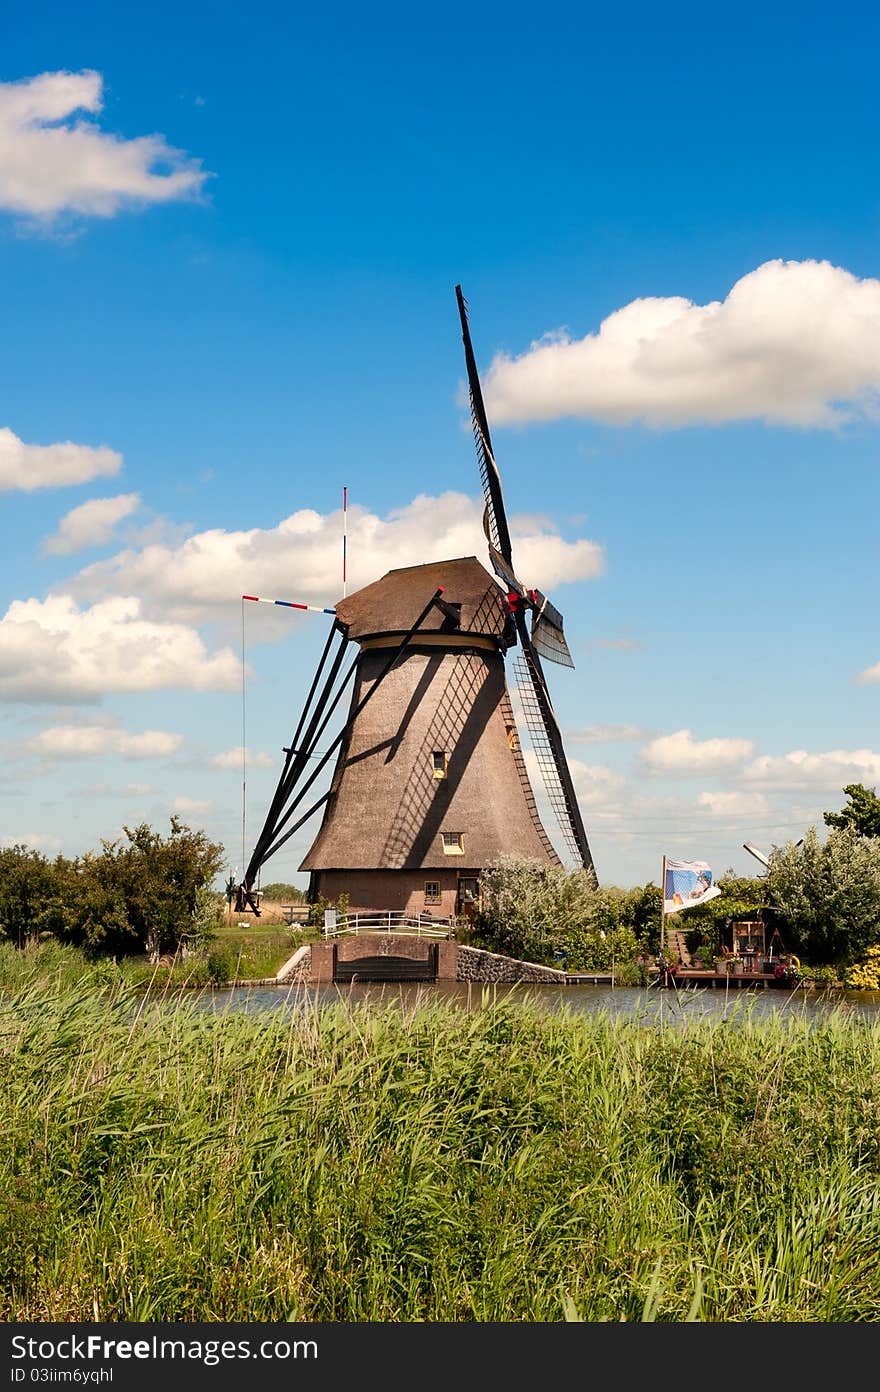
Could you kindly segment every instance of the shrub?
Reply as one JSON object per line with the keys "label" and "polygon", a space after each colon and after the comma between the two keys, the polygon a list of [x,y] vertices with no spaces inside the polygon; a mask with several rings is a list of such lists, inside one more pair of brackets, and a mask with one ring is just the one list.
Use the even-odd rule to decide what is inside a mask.
{"label": "shrub", "polygon": [[625,891],[615,887],[597,888],[584,870],[570,870],[515,856],[504,856],[482,872],[482,906],[473,918],[472,939],[475,945],[524,960],[553,965],[564,959],[567,969],[608,971],[612,964],[634,959],[644,947],[645,937],[637,933],[634,922],[636,908],[645,909],[645,890]]}
{"label": "shrub", "polygon": [[800,847],[790,844],[773,851],[766,883],[771,901],[787,925],[790,933],[805,956],[842,967],[858,961],[867,949],[880,942],[880,839],[863,838],[850,828],[832,830],[823,844],[819,842],[815,827],[809,828]]}
{"label": "shrub", "polygon": [[614,981],[616,985],[627,987],[643,987],[649,984],[649,975],[646,962],[637,960],[625,960],[614,966]]}
{"label": "shrub", "polygon": [[215,947],[206,955],[205,962],[207,978],[212,984],[219,985],[225,984],[232,980],[235,974],[235,962],[228,949],[219,949]]}
{"label": "shrub", "polygon": [[194,831],[172,815],[170,834],[165,839],[146,824],[124,829],[124,838],[103,842],[101,855],[89,854],[71,865],[61,917],[57,927],[59,936],[87,950],[122,955],[174,953],[186,938],[209,930],[213,901],[203,894],[221,866],[224,854],[222,846],[209,840],[204,831]]}
{"label": "shrub", "polygon": [[838,983],[840,975],[835,967],[828,965],[820,965],[816,966],[802,966],[798,972],[798,979],[805,982],[809,982],[818,987],[829,987]]}
{"label": "shrub", "polygon": [[868,949],[862,958],[847,969],[844,978],[846,987],[857,990],[880,991],[880,944]]}

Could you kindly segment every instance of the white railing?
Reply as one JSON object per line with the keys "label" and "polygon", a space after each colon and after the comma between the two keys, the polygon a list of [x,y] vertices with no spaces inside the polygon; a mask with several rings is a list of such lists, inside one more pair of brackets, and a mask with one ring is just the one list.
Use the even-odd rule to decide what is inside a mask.
{"label": "white railing", "polygon": [[324,939],[346,935],[357,935],[361,933],[399,933],[403,935],[447,939],[452,936],[454,926],[451,919],[425,915],[408,915],[401,911],[377,911],[372,913],[358,912],[338,916],[334,925],[325,922],[323,933]]}

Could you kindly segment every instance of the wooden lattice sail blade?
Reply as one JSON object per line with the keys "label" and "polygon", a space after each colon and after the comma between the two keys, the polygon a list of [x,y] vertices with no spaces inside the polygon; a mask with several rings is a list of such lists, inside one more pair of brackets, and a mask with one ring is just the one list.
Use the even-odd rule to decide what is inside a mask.
{"label": "wooden lattice sail blade", "polygon": [[534,646],[542,657],[559,665],[574,668],[574,663],[561,626],[557,626],[538,616],[533,622],[532,639]]}
{"label": "wooden lattice sail blade", "polygon": [[540,591],[531,591],[531,597],[535,606],[532,612],[531,636],[533,644],[540,656],[560,665],[573,668],[574,663],[563,632],[563,621],[561,613]]}
{"label": "wooden lattice sail blade", "polygon": [[573,859],[595,878],[595,869],[576,799],[569,769],[562,749],[561,738],[539,669],[532,654],[526,649],[517,654],[514,663],[516,686],[542,782],[565,844]]}
{"label": "wooden lattice sail blade", "polygon": [[512,548],[503,500],[500,476],[494,457],[479,377],[470,335],[467,308],[460,286],[455,286],[461,324],[469,391],[472,425],[485,504],[484,528],[490,547],[490,553],[497,553],[505,564],[512,569]]}

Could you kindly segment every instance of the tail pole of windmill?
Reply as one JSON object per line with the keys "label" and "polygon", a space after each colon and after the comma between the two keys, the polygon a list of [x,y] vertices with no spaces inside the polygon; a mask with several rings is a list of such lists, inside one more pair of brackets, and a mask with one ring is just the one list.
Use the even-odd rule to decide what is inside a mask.
{"label": "tail pole of windmill", "polygon": [[[336,618],[336,607],[312,605],[304,602],[278,598],[270,598],[249,594],[241,594],[241,679],[242,737],[241,741],[242,757],[242,818],[241,825],[242,847],[242,866],[247,865],[247,740],[246,717],[246,628],[245,615],[247,603],[267,604],[299,611],[327,615]],[[347,584],[347,517],[348,489],[346,485],[343,489],[342,564],[342,585],[344,598]],[[289,765],[293,750],[284,750]],[[328,647],[335,629],[335,624],[328,639]],[[316,757],[313,748],[308,757]]]}

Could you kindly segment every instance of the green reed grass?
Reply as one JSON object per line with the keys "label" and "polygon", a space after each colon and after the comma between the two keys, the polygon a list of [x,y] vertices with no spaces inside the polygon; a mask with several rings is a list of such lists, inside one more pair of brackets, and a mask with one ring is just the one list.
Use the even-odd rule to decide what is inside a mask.
{"label": "green reed grass", "polygon": [[523,1000],[487,998],[471,1012],[433,1003],[318,1006],[304,995],[289,1013],[214,1012],[193,994],[163,994],[85,980],[71,987],[33,977],[0,997],[0,1317],[5,1321],[757,1321],[860,1321],[880,1318],[880,1029],[837,1013],[812,1025],[799,1015],[727,1024],[669,1025],[540,1011]]}
{"label": "green reed grass", "polygon": [[193,989],[238,982],[272,980],[302,940],[297,930],[271,928],[260,934],[240,935],[224,934],[206,951],[180,956],[154,964],[146,956],[115,959],[108,957],[88,957],[82,950],[50,940],[29,944],[21,951],[9,943],[0,942],[0,990],[39,980],[51,981],[57,986],[68,986],[84,979],[96,984],[117,984],[156,989],[166,987]]}

